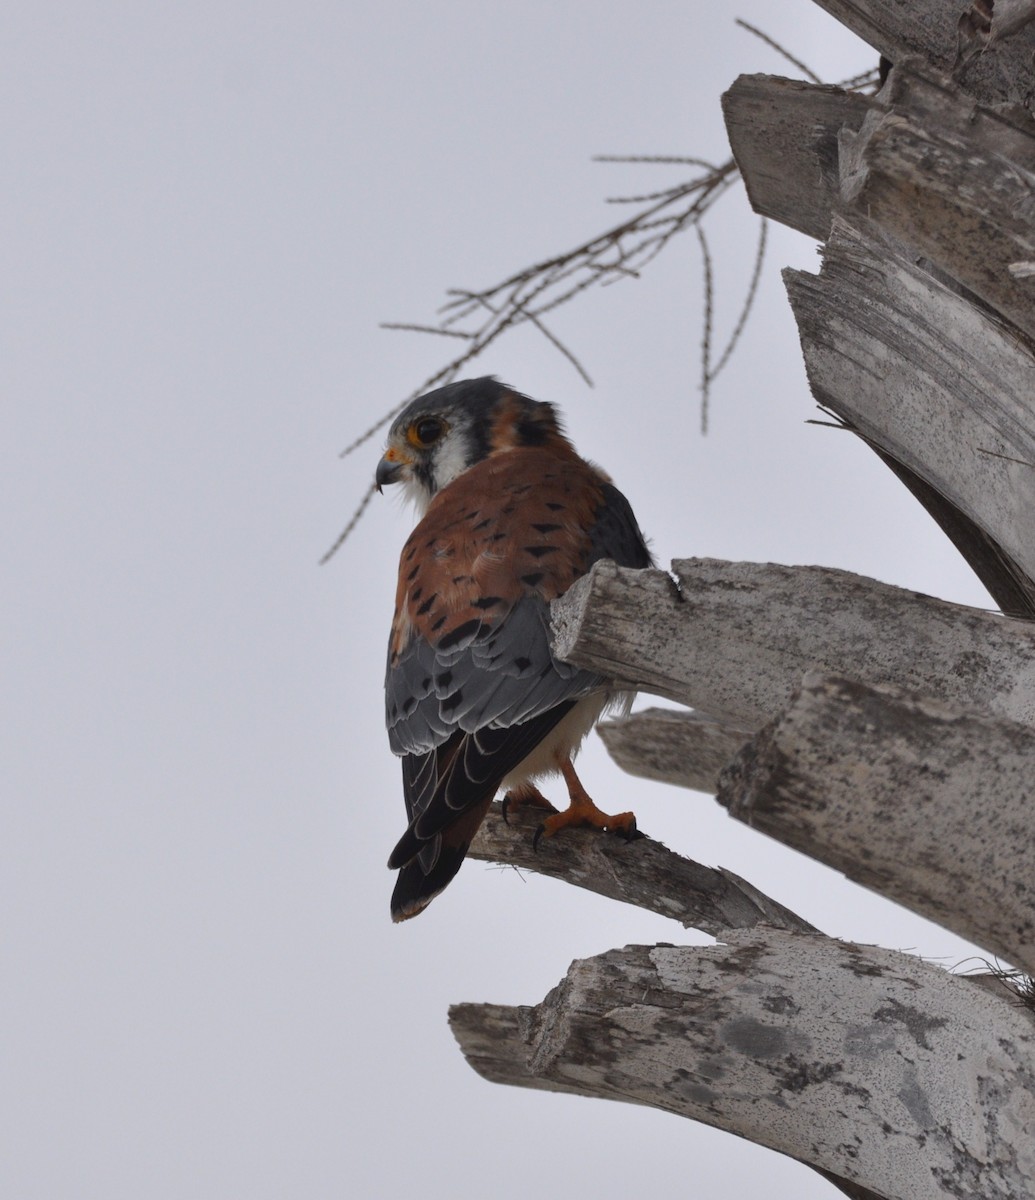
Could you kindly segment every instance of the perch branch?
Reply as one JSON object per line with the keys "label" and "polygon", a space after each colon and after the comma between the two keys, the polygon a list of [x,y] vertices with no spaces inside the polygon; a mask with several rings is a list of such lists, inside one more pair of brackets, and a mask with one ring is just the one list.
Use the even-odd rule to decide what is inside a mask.
{"label": "perch branch", "polygon": [[714,936],[729,928],[750,928],[762,924],[800,931],[811,931],[815,928],[729,871],[704,866],[671,851],[657,841],[644,836],[628,842],[591,831],[565,831],[563,836],[541,840],[535,850],[531,842],[542,814],[519,809],[508,813],[508,824],[503,821],[499,804],[495,804],[474,840],[469,856],[483,861],[502,862],[564,881],[608,897],[643,908]]}

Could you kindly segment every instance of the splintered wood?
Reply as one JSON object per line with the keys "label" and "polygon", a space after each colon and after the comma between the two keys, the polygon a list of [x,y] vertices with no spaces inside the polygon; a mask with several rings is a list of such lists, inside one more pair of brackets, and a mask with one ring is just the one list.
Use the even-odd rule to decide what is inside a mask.
{"label": "splintered wood", "polygon": [[[825,242],[820,273],[785,273],[815,399],[873,449],[927,509],[986,586],[1002,612],[977,611],[833,569],[685,559],[665,571],[630,571],[602,562],[553,606],[554,652],[563,659],[687,707],[635,713],[602,729],[610,753],[629,772],[715,794],[735,817],[954,931],[1011,965],[1035,974],[1035,127],[1035,4],[1027,0],[817,0],[893,64],[878,95],[757,75],[739,78],[722,100],[733,151],[755,210]],[[717,937],[719,945],[630,947],[577,963],[538,1006],[456,1005],[452,1030],[473,1067],[491,1081],[652,1105],[738,1134],[807,1163],[854,1200],[1020,1199],[1035,1196],[1035,1010],[989,974],[980,983],[898,951],[846,944],[824,935],[728,870],[697,865],[647,838],[628,843],[579,832],[530,849],[532,815],[485,823],[471,853],[534,870],[664,915]]]}

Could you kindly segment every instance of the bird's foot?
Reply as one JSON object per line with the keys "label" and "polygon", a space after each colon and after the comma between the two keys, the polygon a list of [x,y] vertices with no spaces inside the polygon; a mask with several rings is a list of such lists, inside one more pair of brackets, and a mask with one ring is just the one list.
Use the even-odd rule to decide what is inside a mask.
{"label": "bird's foot", "polygon": [[509,791],[505,794],[501,805],[501,814],[505,823],[509,824],[508,817],[508,811],[516,807],[529,807],[547,810],[555,815],[557,811],[555,807],[537,788],[530,784],[525,784]]}
{"label": "bird's foot", "polygon": [[613,815],[602,812],[588,796],[573,797],[569,808],[548,817],[539,825],[533,837],[533,849],[537,848],[540,838],[553,836],[562,829],[587,827],[616,834],[629,841],[641,836],[638,832],[634,813],[626,812]]}
{"label": "bird's foot", "polygon": [[629,840],[642,836],[638,833],[634,814],[630,812],[611,815],[600,810],[584,788],[575,771],[570,758],[564,758],[558,765],[568,788],[570,800],[569,808],[564,811],[547,817],[537,829],[533,839],[533,848],[537,847],[540,837],[552,836],[561,829],[572,827],[588,827],[617,834]]}

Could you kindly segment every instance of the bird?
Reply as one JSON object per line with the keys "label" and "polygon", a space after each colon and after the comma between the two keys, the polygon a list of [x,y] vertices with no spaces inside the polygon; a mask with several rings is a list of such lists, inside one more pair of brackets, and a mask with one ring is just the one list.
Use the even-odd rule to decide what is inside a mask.
{"label": "bird", "polygon": [[[629,502],[601,469],[581,457],[565,434],[556,409],[488,376],[449,383],[410,402],[393,422],[375,476],[376,490],[399,483],[420,517],[402,550],[385,678],[386,723],[391,751],[401,758],[407,827],[389,857],[389,868],[398,871],[390,911],[396,923],[417,916],[452,881],[497,792],[504,789],[504,818],[510,804],[550,810],[536,831],[535,842],[572,825],[637,836],[634,813],[604,814],[587,794],[572,765],[579,746],[605,710],[626,709],[633,698],[598,673],[562,662],[550,651],[549,606],[601,558],[637,569],[654,564]],[[535,785],[542,776],[561,774],[571,803],[558,813]]]}

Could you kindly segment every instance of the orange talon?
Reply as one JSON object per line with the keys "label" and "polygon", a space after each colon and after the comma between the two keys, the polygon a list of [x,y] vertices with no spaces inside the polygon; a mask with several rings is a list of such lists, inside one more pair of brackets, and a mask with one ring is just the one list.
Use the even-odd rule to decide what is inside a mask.
{"label": "orange talon", "polygon": [[598,808],[579,780],[570,759],[565,758],[559,765],[569,791],[570,804],[567,809],[547,817],[536,832],[535,842],[542,836],[552,836],[561,829],[573,827],[589,827],[603,831],[619,833],[628,840],[634,837],[637,832],[635,815],[631,812],[609,815]]}
{"label": "orange talon", "polygon": [[557,811],[554,805],[532,784],[524,784],[508,791],[504,796],[501,806],[501,814],[505,823],[509,824],[508,817],[508,810],[512,807],[528,807],[547,810],[553,814]]}

